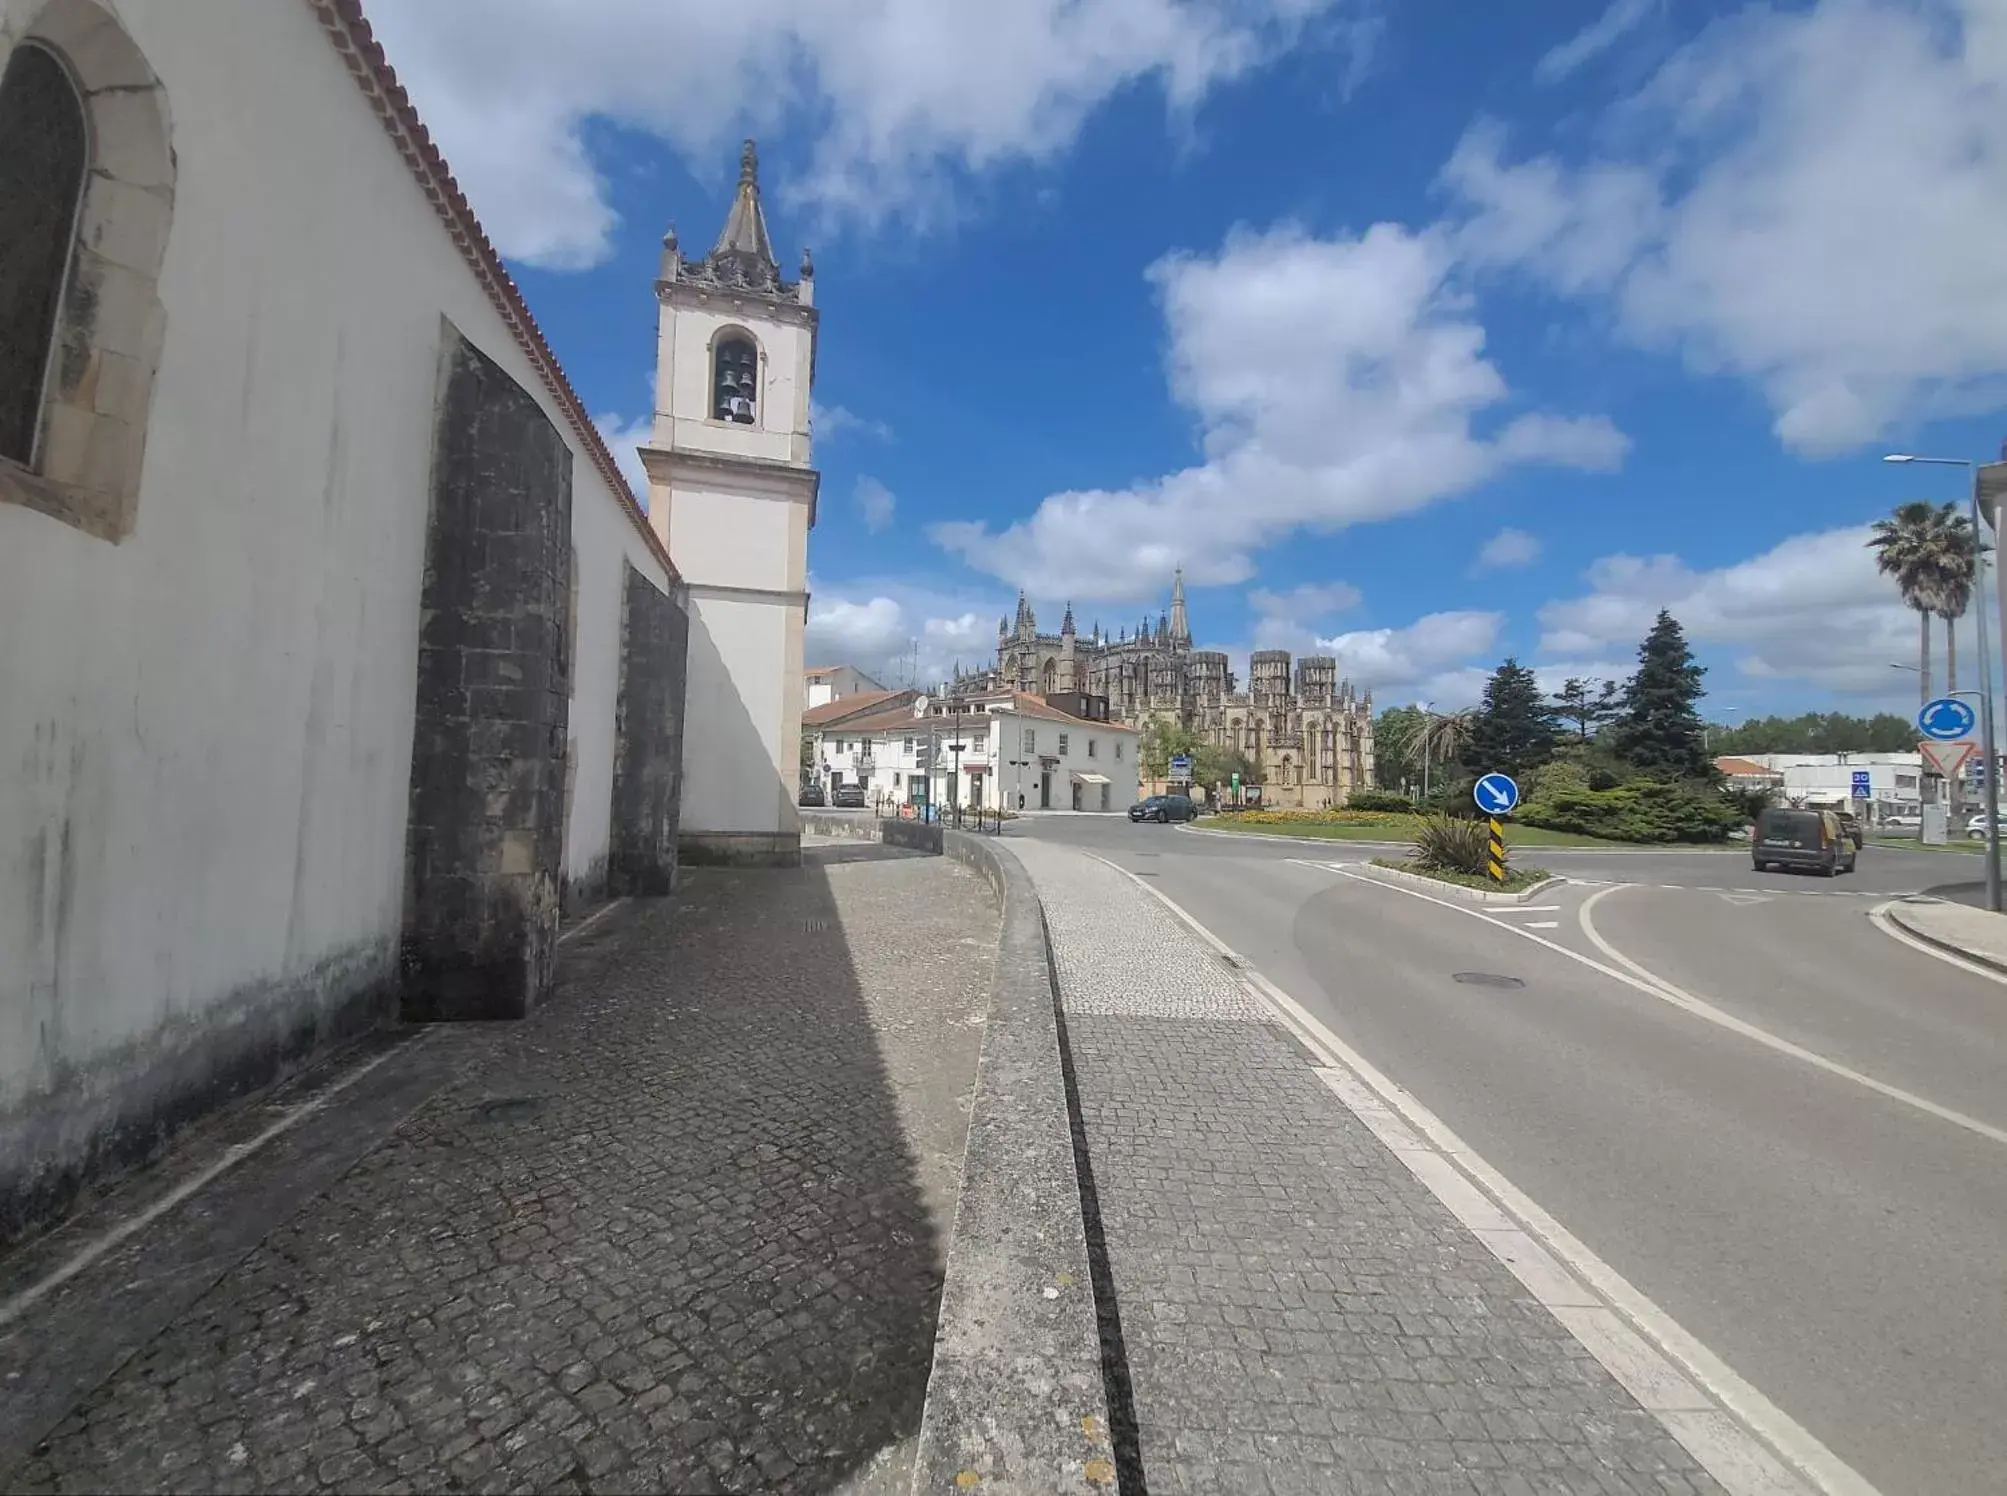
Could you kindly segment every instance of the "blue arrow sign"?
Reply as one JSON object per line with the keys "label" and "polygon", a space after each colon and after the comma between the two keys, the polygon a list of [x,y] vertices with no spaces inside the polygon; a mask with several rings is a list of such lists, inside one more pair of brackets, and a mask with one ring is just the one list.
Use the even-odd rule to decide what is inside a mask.
{"label": "blue arrow sign", "polygon": [[1473,789],[1473,797],[1478,808],[1487,815],[1508,815],[1519,804],[1520,793],[1515,781],[1508,775],[1496,772],[1486,774],[1477,780]]}
{"label": "blue arrow sign", "polygon": [[1932,700],[1921,708],[1916,719],[1919,730],[1927,737],[1939,741],[1954,741],[1968,737],[1976,726],[1976,714],[1971,706],[1961,699],[1947,696]]}

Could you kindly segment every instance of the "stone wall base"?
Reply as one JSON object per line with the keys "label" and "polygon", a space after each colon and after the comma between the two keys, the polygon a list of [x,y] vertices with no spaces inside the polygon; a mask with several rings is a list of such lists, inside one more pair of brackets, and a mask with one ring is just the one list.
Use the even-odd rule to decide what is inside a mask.
{"label": "stone wall base", "polygon": [[801,864],[801,843],[799,832],[764,833],[752,832],[684,831],[678,838],[678,856],[681,863],[694,866],[738,866],[793,867]]}

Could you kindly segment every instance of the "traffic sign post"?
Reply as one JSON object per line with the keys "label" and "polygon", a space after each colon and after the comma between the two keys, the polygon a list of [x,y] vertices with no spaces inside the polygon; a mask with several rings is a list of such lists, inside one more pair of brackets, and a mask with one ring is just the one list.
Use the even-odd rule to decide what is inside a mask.
{"label": "traffic sign post", "polygon": [[1974,752],[1977,745],[1970,740],[1956,741],[1941,741],[1927,738],[1919,742],[1918,747],[1927,768],[1947,780],[1955,778],[1961,767]]}
{"label": "traffic sign post", "polygon": [[1872,795],[1871,773],[1866,770],[1854,770],[1851,774],[1851,792],[1854,798],[1864,800],[1870,799]]}
{"label": "traffic sign post", "polygon": [[1169,762],[1169,775],[1172,780],[1189,781],[1192,773],[1193,762],[1190,756],[1181,754],[1172,756]]}
{"label": "traffic sign post", "polygon": [[1957,697],[1946,696],[1933,699],[1920,709],[1916,718],[1917,726],[1924,737],[1935,741],[1946,742],[1969,738],[1978,721],[1977,714],[1971,706]]}
{"label": "traffic sign post", "polygon": [[1507,875],[1507,858],[1501,817],[1510,814],[1519,803],[1520,793],[1517,784],[1509,775],[1492,771],[1479,778],[1473,788],[1473,798],[1477,806],[1487,816],[1489,833],[1487,871],[1494,881],[1503,885]]}

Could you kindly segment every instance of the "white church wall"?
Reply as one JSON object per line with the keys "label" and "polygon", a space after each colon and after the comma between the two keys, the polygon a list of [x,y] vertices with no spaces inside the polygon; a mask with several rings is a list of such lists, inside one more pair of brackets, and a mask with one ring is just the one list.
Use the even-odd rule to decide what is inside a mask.
{"label": "white church wall", "polygon": [[[792,733],[783,696],[798,696],[799,645],[790,638],[789,609],[764,600],[740,600],[697,593],[689,599],[690,637],[686,700],[686,732],[703,736],[705,751],[686,756],[681,822],[687,837],[724,836],[748,838],[742,855],[755,856],[773,849],[759,838],[800,834],[793,791],[798,779],[799,707],[794,708]],[[797,666],[792,677],[783,672],[791,649]]]}
{"label": "white church wall", "polygon": [[[564,847],[570,872],[605,862],[623,559],[666,588],[669,578],[459,252],[375,113],[305,4],[191,5],[184,0],[119,0],[118,15],[167,91],[176,177],[159,292],[166,318],[131,531],[116,544],[12,503],[0,512],[0,762],[0,886],[0,1158],[45,1160],[41,1176],[0,1178],[0,1237],[14,1205],[58,1175],[110,1157],[379,1011],[397,970],[414,714],[415,666],[443,316],[533,395],[572,445],[580,626],[571,731],[579,746],[576,806]],[[43,14],[43,0],[0,0],[0,60]]]}

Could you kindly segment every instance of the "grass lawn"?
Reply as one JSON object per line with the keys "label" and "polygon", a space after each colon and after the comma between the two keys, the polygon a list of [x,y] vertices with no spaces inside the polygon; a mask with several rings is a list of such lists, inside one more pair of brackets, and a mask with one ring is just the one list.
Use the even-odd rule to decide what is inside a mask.
{"label": "grass lawn", "polygon": [[[1305,821],[1293,823],[1241,825],[1231,816],[1208,817],[1212,829],[1276,836],[1346,841],[1411,843],[1420,826],[1420,818],[1390,817],[1381,821],[1356,823]],[[1519,825],[1508,821],[1504,830],[1508,845],[1557,847],[1638,849],[1638,844]],[[1685,845],[1682,850],[1721,850],[1713,845]]]}
{"label": "grass lawn", "polygon": [[1505,881],[1502,885],[1485,875],[1475,875],[1445,870],[1423,868],[1410,861],[1376,858],[1371,860],[1375,865],[1468,888],[1509,892],[1517,892],[1542,882],[1553,876],[1548,870],[1534,867],[1508,867]]}

